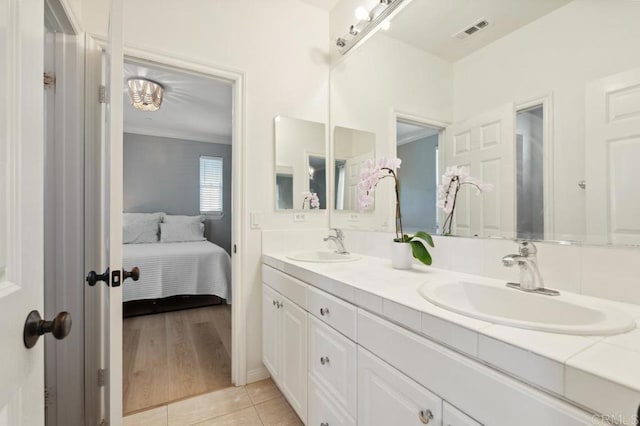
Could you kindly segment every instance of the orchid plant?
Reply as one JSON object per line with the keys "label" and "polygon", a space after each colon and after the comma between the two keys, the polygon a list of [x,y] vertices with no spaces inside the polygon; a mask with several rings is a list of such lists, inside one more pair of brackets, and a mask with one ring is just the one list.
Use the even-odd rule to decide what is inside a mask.
{"label": "orchid plant", "polygon": [[442,177],[442,181],[439,187],[439,196],[438,207],[442,209],[447,215],[442,228],[443,235],[452,235],[452,230],[453,218],[456,205],[457,196],[459,191],[464,185],[468,185],[474,187],[479,195],[480,194],[491,191],[494,188],[492,184],[483,183],[477,178],[470,176],[468,167],[457,166],[453,166],[447,168]]}
{"label": "orchid plant", "polygon": [[314,193],[306,191],[302,193],[303,197],[302,207],[303,211],[308,201],[309,209],[319,209],[320,203],[317,193]]}
{"label": "orchid plant", "polygon": [[399,169],[401,164],[401,159],[397,158],[382,158],[376,162],[372,159],[366,160],[360,175],[360,180],[358,184],[358,204],[361,211],[369,209],[374,205],[374,193],[376,188],[380,181],[386,178],[390,178],[394,180],[395,197],[396,202],[395,217],[395,221],[396,237],[394,241],[400,243],[407,243],[411,244],[413,257],[417,259],[425,265],[431,265],[432,258],[427,248],[427,245],[434,247],[433,239],[429,234],[423,231],[419,231],[413,235],[404,234],[403,230],[402,217],[400,209],[399,186],[399,181],[397,175],[397,169]]}

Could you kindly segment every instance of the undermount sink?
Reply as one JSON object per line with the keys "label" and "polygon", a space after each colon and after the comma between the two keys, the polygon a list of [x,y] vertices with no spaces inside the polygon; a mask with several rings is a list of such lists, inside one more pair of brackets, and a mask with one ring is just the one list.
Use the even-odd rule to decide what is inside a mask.
{"label": "undermount sink", "polygon": [[590,306],[571,300],[565,296],[551,296],[528,293],[515,289],[501,286],[460,281],[443,281],[424,284],[418,291],[424,298],[435,305],[460,314],[490,322],[516,327],[556,333],[579,335],[610,335],[622,333],[634,329],[636,325],[632,317],[625,313],[612,309]]}
{"label": "undermount sink", "polygon": [[361,259],[360,256],[349,253],[343,254],[330,251],[312,250],[314,251],[303,251],[288,255],[287,258],[298,261],[321,263],[335,263],[355,261]]}

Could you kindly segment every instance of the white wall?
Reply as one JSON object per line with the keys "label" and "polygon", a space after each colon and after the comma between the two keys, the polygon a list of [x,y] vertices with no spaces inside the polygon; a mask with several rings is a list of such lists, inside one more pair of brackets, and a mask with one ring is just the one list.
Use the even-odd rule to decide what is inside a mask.
{"label": "white wall", "polygon": [[[407,113],[421,117],[442,122],[451,121],[453,114],[452,96],[453,86],[453,64],[384,35],[380,31],[363,45],[333,67],[331,71],[331,127],[342,126],[376,133],[376,154],[377,158],[395,156],[395,122],[394,111]],[[382,183],[376,192],[376,208],[373,214],[361,214],[359,222],[348,221],[348,213],[332,212],[331,225],[335,227],[369,229],[394,229],[391,179]]]}
{"label": "white wall", "polygon": [[[261,316],[260,231],[248,228],[251,212],[261,212],[262,227],[267,229],[325,227],[329,221],[327,211],[307,213],[307,223],[293,223],[292,213],[276,213],[274,209],[274,175],[273,120],[276,114],[327,123],[328,117],[329,37],[328,33],[329,13],[296,0],[216,0],[189,0],[178,2],[171,0],[138,0],[125,2],[125,20],[124,29],[126,45],[201,63],[212,64],[244,72],[246,76],[244,149],[246,153],[245,177],[246,185],[244,219],[247,225],[245,242],[238,242],[244,257],[244,274],[246,299],[236,301],[244,304],[247,312],[247,366],[250,376],[261,372]],[[105,35],[107,28],[107,11],[105,0],[87,0],[83,4],[83,23],[88,32]]]}
{"label": "white wall", "polygon": [[640,26],[636,23],[640,12],[640,3],[628,0],[603,1],[599,0],[576,0],[478,51],[454,63],[454,119],[460,121],[509,102],[521,103],[551,94],[553,98],[553,138],[555,239],[583,239],[585,234],[584,191],[576,184],[585,178],[585,84],[592,80],[640,66],[640,58],[633,40],[640,40]]}

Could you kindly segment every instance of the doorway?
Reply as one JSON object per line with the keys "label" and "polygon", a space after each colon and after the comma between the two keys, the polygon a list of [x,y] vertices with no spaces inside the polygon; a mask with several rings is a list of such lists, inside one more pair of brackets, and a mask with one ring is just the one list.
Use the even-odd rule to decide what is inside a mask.
{"label": "doorway", "polygon": [[409,119],[396,118],[396,156],[402,160],[401,166],[398,172],[401,210],[404,230],[410,233],[414,233],[420,230],[433,234],[438,233],[438,216],[437,205],[439,174],[439,141],[442,128]]}
{"label": "doorway", "polygon": [[[138,266],[140,273],[139,281],[123,283],[123,412],[125,416],[187,398],[232,386],[232,284],[232,199],[233,131],[232,112],[233,88],[231,83],[180,69],[126,57],[124,66],[123,203],[123,265],[126,271]],[[151,102],[135,104],[147,94]]]}

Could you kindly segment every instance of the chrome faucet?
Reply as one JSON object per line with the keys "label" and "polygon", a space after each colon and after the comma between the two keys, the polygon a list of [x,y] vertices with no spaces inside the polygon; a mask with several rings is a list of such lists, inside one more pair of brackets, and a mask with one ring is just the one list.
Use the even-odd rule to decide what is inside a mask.
{"label": "chrome faucet", "polygon": [[534,292],[547,295],[559,295],[558,291],[545,288],[543,279],[538,268],[537,255],[537,248],[533,243],[525,241],[519,242],[519,253],[507,255],[502,258],[503,266],[510,267],[517,265],[520,267],[520,283],[507,283],[507,286],[529,292]]}
{"label": "chrome faucet", "polygon": [[324,238],[323,241],[334,241],[338,246],[338,247],[335,251],[336,253],[341,254],[348,254],[348,252],[345,248],[344,243],[344,234],[341,230],[336,228],[332,228],[336,235],[330,235]]}

